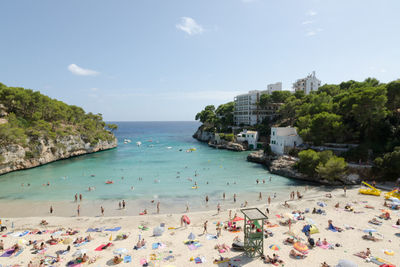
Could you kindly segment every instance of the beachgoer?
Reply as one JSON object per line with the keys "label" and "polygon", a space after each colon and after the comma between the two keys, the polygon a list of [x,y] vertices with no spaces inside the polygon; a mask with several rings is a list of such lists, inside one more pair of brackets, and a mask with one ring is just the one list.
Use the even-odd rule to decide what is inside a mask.
{"label": "beachgoer", "polygon": [[217,208],[217,212],[219,215],[221,207],[219,203],[218,203]]}
{"label": "beachgoer", "polygon": [[160,210],[160,203],[158,200],[157,205],[157,214],[159,214]]}
{"label": "beachgoer", "polygon": [[120,200],[119,202],[118,206],[119,204],[119,209],[121,209],[122,204],[121,204]]}
{"label": "beachgoer", "polygon": [[203,225],[203,234],[207,233],[207,225],[208,221],[205,221]]}
{"label": "beachgoer", "polygon": [[54,213],[53,212],[53,208],[54,207],[50,206],[50,214]]}
{"label": "beachgoer", "polygon": [[273,198],[275,199],[277,196],[275,192]]}
{"label": "beachgoer", "polygon": [[269,195],[268,200],[268,205],[270,205],[271,201],[271,197]]}
{"label": "beachgoer", "polygon": [[365,254],[368,258],[371,254],[370,248],[367,248],[366,252],[365,253]]}
{"label": "beachgoer", "polygon": [[231,220],[231,216],[232,210],[229,210],[229,222]]}
{"label": "beachgoer", "polygon": [[207,194],[205,198],[206,204],[207,206],[209,199],[209,198]]}
{"label": "beachgoer", "polygon": [[77,202],[78,196],[79,195],[75,194],[75,202]]}
{"label": "beachgoer", "polygon": [[396,225],[400,225],[400,219],[398,219],[396,223]]}
{"label": "beachgoer", "polygon": [[103,217],[104,215],[104,209],[102,205],[101,207],[101,213]]}
{"label": "beachgoer", "polygon": [[3,251],[4,249],[4,244],[3,240],[0,240],[0,251]]}
{"label": "beachgoer", "polygon": [[338,208],[339,208],[339,202],[333,207]]}
{"label": "beachgoer", "polygon": [[234,203],[236,203],[236,194],[233,195]]}
{"label": "beachgoer", "polygon": [[223,192],[223,200],[225,200],[225,192]]}
{"label": "beachgoer", "polygon": [[262,194],[263,193],[259,192],[259,200],[262,200]]}
{"label": "beachgoer", "polygon": [[79,200],[82,201],[82,194],[79,194]]}
{"label": "beachgoer", "polygon": [[344,192],[344,196],[346,196],[346,193],[347,189],[346,184],[343,188]]}
{"label": "beachgoer", "polygon": [[78,205],[77,210],[77,216],[80,216],[80,205]]}
{"label": "beachgoer", "polygon": [[190,204],[186,203],[186,212],[189,212],[189,205]]}

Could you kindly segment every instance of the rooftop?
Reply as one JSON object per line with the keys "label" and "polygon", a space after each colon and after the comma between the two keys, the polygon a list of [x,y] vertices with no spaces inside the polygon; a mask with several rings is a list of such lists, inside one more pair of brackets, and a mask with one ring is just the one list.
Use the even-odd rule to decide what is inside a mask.
{"label": "rooftop", "polygon": [[241,211],[249,220],[253,220],[268,219],[268,217],[257,208],[250,208],[246,209],[241,209]]}

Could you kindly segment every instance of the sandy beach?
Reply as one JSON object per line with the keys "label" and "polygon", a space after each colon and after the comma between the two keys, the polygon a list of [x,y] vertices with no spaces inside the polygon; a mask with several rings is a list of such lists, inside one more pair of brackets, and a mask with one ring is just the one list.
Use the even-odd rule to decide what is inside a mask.
{"label": "sandy beach", "polygon": [[[84,217],[60,217],[48,216],[38,217],[2,218],[2,225],[8,227],[0,234],[6,250],[18,242],[23,251],[17,256],[0,257],[0,266],[27,266],[30,260],[37,267],[42,259],[50,262],[55,259],[56,253],[65,250],[69,244],[71,248],[69,253],[60,256],[62,261],[48,266],[65,266],[70,261],[76,259],[78,250],[82,250],[90,259],[98,258],[91,266],[103,266],[114,265],[113,260],[115,253],[121,253],[123,259],[128,254],[133,262],[118,264],[128,266],[142,266],[144,262],[148,262],[148,266],[191,266],[196,264],[192,259],[202,260],[202,266],[214,266],[213,261],[221,256],[232,259],[228,262],[218,264],[218,266],[256,266],[265,265],[260,258],[251,259],[244,256],[243,252],[228,249],[224,252],[215,249],[216,245],[226,245],[230,247],[234,238],[238,235],[243,241],[243,232],[231,232],[223,229],[219,238],[215,239],[217,222],[227,223],[229,217],[229,211],[222,203],[220,215],[216,210],[197,212],[138,216]],[[340,259],[348,259],[361,266],[374,266],[375,264],[352,254],[370,249],[371,255],[394,264],[400,263],[400,236],[396,235],[400,229],[392,227],[400,217],[399,211],[390,211],[391,220],[383,220],[376,217],[383,213],[380,209],[385,209],[383,196],[379,197],[358,194],[358,188],[348,189],[345,197],[342,189],[331,190],[332,198],[327,198],[324,191],[300,191],[305,198],[288,202],[290,207],[283,207],[282,201],[273,200],[269,206],[269,222],[279,226],[267,228],[273,235],[264,239],[264,254],[271,256],[275,253],[279,255],[285,266],[320,266],[323,261],[334,267]],[[288,255],[294,246],[284,244],[289,228],[278,223],[292,216],[288,214],[295,210],[304,211],[309,208],[309,212],[304,214],[306,220],[299,220],[291,225],[292,234],[297,235],[302,243],[307,244],[307,238],[302,231],[303,227],[311,222],[318,228],[320,232],[310,235],[314,240],[325,239],[331,246],[314,247],[309,250],[304,259],[294,259]],[[48,248],[34,255],[33,246],[25,243],[35,240],[39,243],[44,242]],[[381,240],[376,242],[362,239],[366,229],[377,229],[372,235]],[[86,238],[90,234],[92,240],[79,246],[74,246],[73,241],[79,237]],[[165,223],[164,231],[161,236],[153,236],[153,229]],[[343,232],[334,232],[328,229],[328,220],[332,220],[334,226],[342,228]],[[190,225],[181,227],[181,217],[185,213],[191,220]],[[133,249],[140,238],[144,238],[147,246],[138,250]],[[197,243],[193,245],[183,244],[192,232]],[[231,210],[231,215],[243,216],[239,207]],[[98,252],[94,249],[110,242],[112,246]],[[61,239],[54,246],[46,243],[52,237]],[[265,213],[266,208],[265,199],[256,206]],[[379,226],[367,222],[375,217],[383,224]],[[326,215],[312,213],[313,208],[325,210]],[[203,234],[203,223],[208,220],[208,234]],[[67,228],[79,231],[75,234],[66,236]],[[354,210],[350,212],[343,209],[346,204],[351,204]],[[86,232],[90,228],[99,228],[100,232]],[[269,248],[272,245],[277,245],[280,249],[276,251]],[[43,218],[49,225],[39,225]],[[116,240],[124,234],[128,235],[126,239]],[[326,203],[324,207],[319,206],[317,202]],[[41,230],[42,234],[35,234],[35,230]],[[243,227],[243,221],[238,221],[238,225]],[[339,208],[334,207],[339,202]],[[366,205],[373,207],[366,209]]]}

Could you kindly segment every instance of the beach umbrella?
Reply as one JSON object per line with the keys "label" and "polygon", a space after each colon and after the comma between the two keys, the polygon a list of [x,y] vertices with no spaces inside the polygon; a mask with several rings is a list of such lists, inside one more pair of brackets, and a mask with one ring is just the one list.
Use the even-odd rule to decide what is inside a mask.
{"label": "beach umbrella", "polygon": [[390,197],[389,200],[391,200],[391,201],[396,203],[400,203],[400,199],[394,197]]}
{"label": "beach umbrella", "polygon": [[157,227],[153,229],[153,235],[156,236],[161,236],[163,234],[164,230],[164,228],[162,227]]}
{"label": "beach umbrella", "polygon": [[233,219],[233,222],[236,222],[244,220],[245,219],[237,216]]}
{"label": "beach umbrella", "polygon": [[270,245],[269,248],[272,250],[276,250],[276,251],[280,250],[280,247],[278,245],[272,244],[274,245]]}
{"label": "beach umbrella", "polygon": [[88,252],[87,251],[86,249],[79,249],[81,250],[77,250],[73,255],[75,257],[79,257]]}
{"label": "beach umbrella", "polygon": [[188,237],[189,240],[194,240],[196,238],[194,234],[192,233],[190,233]]}
{"label": "beach umbrella", "polygon": [[368,233],[377,232],[377,230],[375,229],[364,229],[363,232]]}
{"label": "beach umbrella", "polygon": [[358,265],[353,262],[349,260],[343,259],[341,259],[336,266],[337,267],[358,267]]}
{"label": "beach umbrella", "polygon": [[116,255],[127,254],[128,252],[129,251],[125,248],[119,248],[113,251],[115,252],[112,252]]}
{"label": "beach umbrella", "polygon": [[298,251],[302,253],[306,253],[308,250],[308,249],[307,245],[304,244],[300,242],[295,242],[297,243],[294,243],[293,247]]}

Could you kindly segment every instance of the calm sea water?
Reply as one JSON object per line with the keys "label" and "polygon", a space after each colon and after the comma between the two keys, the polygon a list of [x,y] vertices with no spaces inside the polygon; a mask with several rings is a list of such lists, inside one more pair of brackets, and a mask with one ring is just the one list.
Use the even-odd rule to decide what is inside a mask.
{"label": "calm sea water", "polygon": [[[298,182],[278,176],[269,174],[263,166],[245,161],[248,152],[235,152],[213,149],[191,137],[199,125],[195,122],[116,122],[119,128],[115,133],[119,142],[118,148],[93,154],[73,158],[56,162],[35,168],[11,173],[0,176],[0,197],[4,202],[16,199],[32,201],[71,201],[76,193],[82,193],[85,199],[100,200],[129,199],[163,199],[169,202],[185,202],[189,200],[193,202],[203,199],[206,194],[211,197],[222,196],[222,192],[226,192],[227,196],[234,193],[255,195],[260,191],[268,193],[278,192],[287,190],[291,185],[298,185]],[[256,184],[256,179],[266,180],[265,184]],[[195,181],[199,185],[198,189],[191,189]],[[124,138],[130,139],[132,143],[124,144]],[[108,180],[113,180],[115,184],[104,184]],[[88,187],[95,187],[94,191],[88,192]],[[192,152],[185,152],[190,148],[197,148]],[[137,141],[143,142],[141,146],[136,145]],[[48,181],[50,186],[46,185]]]}

